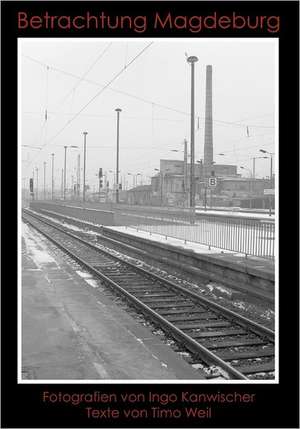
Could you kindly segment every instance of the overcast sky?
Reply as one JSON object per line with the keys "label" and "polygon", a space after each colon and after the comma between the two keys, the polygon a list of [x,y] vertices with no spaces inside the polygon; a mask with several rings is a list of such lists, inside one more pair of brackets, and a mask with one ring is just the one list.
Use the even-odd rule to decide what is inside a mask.
{"label": "overcast sky", "polygon": [[[145,176],[154,175],[160,159],[183,159],[183,152],[173,153],[172,149],[182,149],[183,138],[190,140],[190,69],[184,54],[195,55],[199,58],[195,71],[195,97],[196,115],[195,160],[203,159],[204,133],[205,75],[206,65],[211,64],[213,68],[213,108],[214,160],[218,163],[234,164],[247,168],[238,172],[249,177],[248,169],[252,169],[251,157],[261,155],[259,149],[275,152],[275,118],[277,102],[277,70],[276,57],[277,45],[275,39],[134,39],[35,39],[20,39],[19,54],[19,67],[21,131],[19,144],[44,148],[40,150],[22,146],[22,177],[31,177],[33,168],[43,169],[43,161],[47,162],[47,180],[50,186],[50,168],[51,152],[55,153],[55,171],[57,186],[60,182],[60,172],[63,165],[64,145],[77,145],[79,149],[68,149],[68,182],[75,171],[77,154],[83,152],[83,130],[88,131],[87,142],[87,183],[93,185],[97,182],[96,174],[100,166],[104,171],[115,170],[116,160],[116,115],[115,108],[120,107],[122,111],[120,118],[120,174],[141,173]],[[269,176],[270,160],[260,159],[256,161],[257,177]],[[150,42],[154,42],[136,59],[130,63]],[[107,88],[103,89],[120,71],[119,76]]]}

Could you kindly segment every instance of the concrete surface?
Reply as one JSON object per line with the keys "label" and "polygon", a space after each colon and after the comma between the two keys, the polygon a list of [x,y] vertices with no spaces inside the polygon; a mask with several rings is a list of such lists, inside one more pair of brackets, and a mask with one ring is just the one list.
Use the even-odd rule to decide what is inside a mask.
{"label": "concrete surface", "polygon": [[[219,282],[231,288],[255,297],[264,299],[271,303],[274,303],[275,291],[275,265],[274,260],[260,258],[252,256],[245,257],[244,255],[229,251],[223,251],[215,248],[210,250],[204,245],[188,242],[185,244],[183,240],[172,238],[165,239],[165,237],[161,235],[144,231],[129,227],[100,227],[89,225],[90,229],[97,230],[101,233],[110,238],[116,239],[125,244],[120,251],[124,251],[124,246],[134,246],[137,254],[140,250],[142,255],[146,252],[159,261],[194,276],[202,277],[211,281]],[[42,210],[42,214],[56,217],[61,220],[65,218],[71,223],[77,224],[85,220],[63,215],[50,211]]]}
{"label": "concrete surface", "polygon": [[105,379],[168,380],[199,379],[203,377],[182,359],[146,327],[136,320],[118,304],[119,300],[104,289],[100,282],[93,279],[79,267],[66,262],[66,258],[53,251],[53,246],[29,227],[23,224],[22,241],[22,378],[27,379],[54,380],[81,379]]}
{"label": "concrete surface", "polygon": [[263,260],[260,258],[239,256],[231,252],[215,252],[206,250],[201,252],[185,248],[182,240],[175,239],[162,241],[156,239],[155,234],[150,234],[143,231],[136,232],[128,228],[103,227],[101,232],[107,237],[116,239],[128,245],[133,246],[147,252],[160,261],[192,274],[209,279],[209,280],[219,282],[231,288],[274,302],[275,286],[275,269],[273,261]]}

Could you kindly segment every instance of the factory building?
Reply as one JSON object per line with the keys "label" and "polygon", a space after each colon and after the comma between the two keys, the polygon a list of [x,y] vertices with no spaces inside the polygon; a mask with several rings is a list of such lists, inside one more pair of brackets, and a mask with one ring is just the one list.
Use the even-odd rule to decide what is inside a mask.
{"label": "factory building", "polygon": [[[212,98],[213,94],[212,81],[212,66],[207,64],[206,69],[205,121],[204,136],[204,158],[194,165],[195,195],[195,199],[196,205],[226,206],[235,206],[264,207],[264,189],[270,188],[270,181],[266,179],[261,179],[245,178],[238,174],[236,165],[226,164],[216,164],[213,159],[213,109]],[[187,160],[187,142],[185,141],[185,151],[183,160],[161,159],[159,171],[151,180],[151,187],[146,190],[138,189],[132,190],[131,197],[137,204],[141,204],[147,200],[149,204],[156,205],[168,205],[185,207],[189,207],[190,177],[190,165]],[[209,177],[215,176],[217,180],[217,186],[212,189],[208,187]]]}

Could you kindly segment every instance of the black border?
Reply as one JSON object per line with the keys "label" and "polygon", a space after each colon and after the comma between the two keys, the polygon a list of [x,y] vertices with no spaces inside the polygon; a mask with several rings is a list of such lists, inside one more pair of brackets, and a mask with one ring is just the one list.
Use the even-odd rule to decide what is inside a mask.
{"label": "black border", "polygon": [[[298,179],[299,141],[298,123],[299,113],[299,17],[299,3],[294,1],[264,2],[212,2],[97,2],[54,2],[40,1],[22,2],[6,1],[1,3],[2,17],[1,29],[2,41],[2,123],[1,138],[2,220],[2,310],[1,314],[2,328],[2,427],[98,427],[102,424],[107,427],[237,427],[299,428],[299,337],[298,308],[299,300],[298,253],[299,183]],[[16,13],[21,10],[39,15],[46,10],[55,15],[76,14],[88,9],[95,13],[100,10],[113,14],[151,15],[155,11],[171,10],[173,14],[194,15],[204,15],[214,10],[226,14],[234,10],[244,15],[279,15],[281,19],[281,28],[278,35],[260,31],[205,31],[199,34],[193,34],[187,31],[154,31],[150,29],[140,37],[279,37],[279,75],[280,83],[279,100],[280,128],[279,132],[280,148],[279,155],[280,177],[280,331],[280,385],[156,385],[156,392],[177,392],[187,388],[193,392],[239,391],[257,394],[257,401],[254,407],[240,406],[219,406],[216,418],[203,422],[196,420],[134,420],[101,422],[84,418],[79,408],[71,408],[66,405],[43,405],[40,399],[42,390],[57,390],[69,392],[100,390],[98,385],[17,385],[17,262],[16,255],[17,231],[16,227],[17,217],[17,37],[138,37],[136,33],[121,31],[110,32],[84,31],[70,32],[39,30],[28,30],[18,31],[16,25]],[[105,391],[147,391],[151,385],[105,385]]]}

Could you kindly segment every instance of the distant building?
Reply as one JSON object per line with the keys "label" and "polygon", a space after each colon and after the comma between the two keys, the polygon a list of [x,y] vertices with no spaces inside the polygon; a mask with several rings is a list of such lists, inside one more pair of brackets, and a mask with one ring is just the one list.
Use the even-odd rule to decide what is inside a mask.
{"label": "distant building", "polygon": [[264,189],[270,188],[270,181],[267,179],[258,179],[237,177],[235,178],[224,177],[218,179],[217,187],[212,192],[212,204],[215,206],[236,206],[254,208],[263,208],[268,207],[269,202],[269,198],[264,195]]}
{"label": "distant building", "polygon": [[231,177],[224,177],[218,180],[218,184],[216,189],[216,193],[222,194],[223,193],[228,195],[232,197],[236,196],[263,195],[265,189],[270,187],[270,181],[267,179],[258,179],[238,177],[235,178]]}
{"label": "distant building", "polygon": [[222,164],[213,164],[211,171],[213,171],[215,176],[220,177],[234,176],[238,177],[241,176],[237,174],[237,167],[236,165]]}
{"label": "distant building", "polygon": [[[213,143],[213,70],[212,65],[206,65],[205,117],[203,156],[204,159],[194,164],[195,196],[196,204],[207,204],[208,198],[211,205],[228,206],[244,204],[246,200],[252,204],[253,200],[265,199],[264,194],[264,189],[272,187],[269,180],[248,178],[243,178],[237,171],[237,166],[229,164],[215,164],[213,154],[214,152]],[[151,181],[152,197],[149,201],[154,204],[168,205],[189,206],[190,174],[190,164],[183,160],[161,159],[159,173],[152,177]],[[213,188],[208,187],[209,177],[215,176],[217,180],[217,186]]]}
{"label": "distant building", "polygon": [[[172,160],[160,159],[160,172],[163,174],[167,174],[184,175],[184,160]],[[215,176],[237,176],[237,166],[228,164],[211,164],[211,171],[209,175],[212,175],[212,171]],[[204,167],[202,163],[196,163],[195,166],[195,176],[200,178],[204,177]],[[190,164],[187,164],[187,170],[188,176],[190,173]]]}
{"label": "distant building", "polygon": [[[270,188],[270,181],[267,179],[261,179],[245,178],[238,174],[236,165],[224,164],[212,164],[210,176],[215,176],[217,180],[217,186],[214,188],[208,188],[208,178],[204,178],[204,167],[202,163],[197,163],[195,166],[195,181],[196,205],[205,205],[222,206],[255,206],[262,207],[268,204],[262,200],[270,201],[264,195],[264,189]],[[160,172],[151,178],[151,185],[152,197],[148,199],[149,204],[157,205],[188,206],[189,202],[190,176],[190,163],[186,167],[186,175],[184,175],[184,161],[162,159],[160,162]]]}
{"label": "distant building", "polygon": [[[160,162],[160,172],[151,178],[152,195],[158,200],[160,205],[165,205],[188,206],[188,194],[190,186],[190,164],[186,164],[186,170],[183,160],[176,160],[162,159]],[[204,166],[202,162],[195,164],[194,170],[195,178],[196,200],[201,200],[204,189],[208,179],[204,177]],[[235,165],[217,164],[213,164],[211,167],[211,171],[210,175],[214,175],[218,178],[227,177],[239,178],[241,176],[237,174],[237,168]]]}
{"label": "distant building", "polygon": [[[153,202],[153,195],[152,186],[150,185],[142,185],[131,189],[126,192],[127,196],[127,201],[125,201],[129,204],[136,205],[151,205]],[[157,205],[159,205],[159,201],[157,201]]]}

